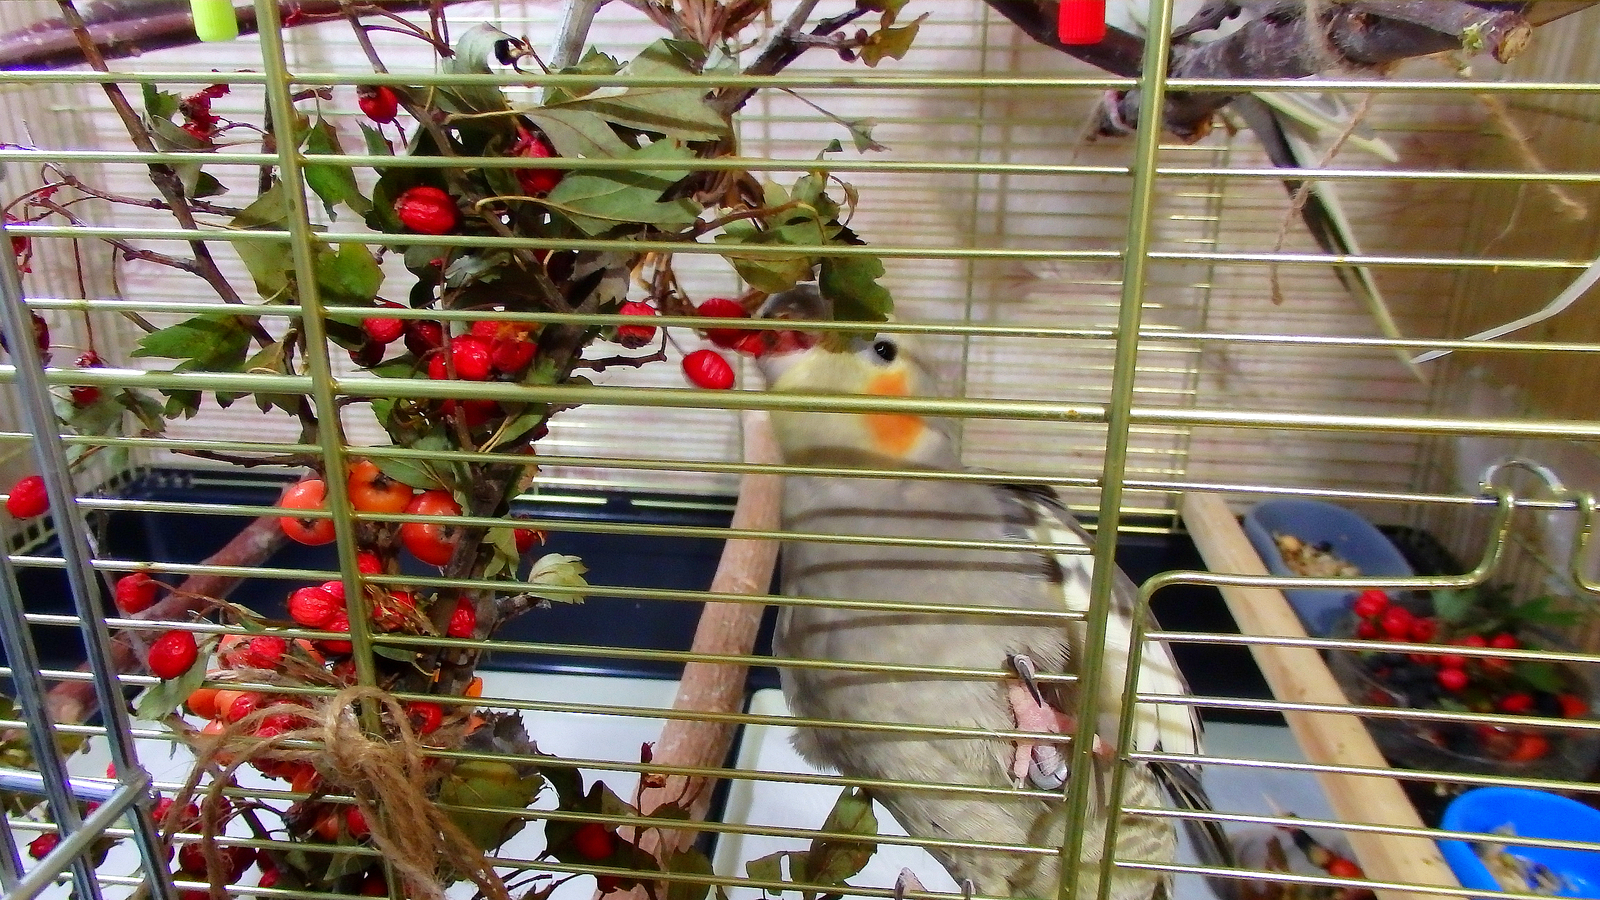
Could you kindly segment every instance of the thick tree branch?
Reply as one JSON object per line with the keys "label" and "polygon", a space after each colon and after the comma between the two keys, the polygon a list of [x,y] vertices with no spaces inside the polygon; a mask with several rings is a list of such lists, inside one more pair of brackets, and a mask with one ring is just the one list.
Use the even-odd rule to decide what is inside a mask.
{"label": "thick tree branch", "polygon": [[[1250,20],[1234,33],[1214,42],[1178,44],[1173,51],[1169,77],[1233,79],[1294,79],[1337,70],[1377,72],[1403,60],[1451,50],[1485,51],[1504,63],[1519,53],[1528,43],[1532,28],[1519,8],[1489,9],[1456,0],[1355,0],[1326,5],[1322,18],[1327,47],[1306,40],[1299,6],[1293,4]],[[1039,42],[1112,73],[1133,78],[1141,74],[1143,39],[1114,28],[1100,44],[1082,46],[1061,45],[1056,35],[1057,3],[1037,0],[986,0],[989,5]],[[1207,132],[1212,116],[1237,95],[1225,92],[1173,92],[1168,94],[1164,120],[1167,130],[1184,140],[1196,140]],[[1122,134],[1139,115],[1140,92],[1132,90],[1120,93],[1101,111],[1100,134]],[[1328,47],[1337,55],[1327,59]]]}

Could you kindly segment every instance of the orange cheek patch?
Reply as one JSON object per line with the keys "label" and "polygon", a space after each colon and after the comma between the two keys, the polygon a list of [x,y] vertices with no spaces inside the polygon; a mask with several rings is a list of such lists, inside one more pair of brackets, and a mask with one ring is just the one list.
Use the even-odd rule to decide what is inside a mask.
{"label": "orange cheek patch", "polygon": [[[865,423],[878,449],[883,453],[894,456],[903,456],[914,447],[926,426],[920,416],[910,414],[877,413],[864,415]],[[881,396],[909,396],[909,390],[905,371],[883,373],[873,377],[865,385],[865,393]]]}

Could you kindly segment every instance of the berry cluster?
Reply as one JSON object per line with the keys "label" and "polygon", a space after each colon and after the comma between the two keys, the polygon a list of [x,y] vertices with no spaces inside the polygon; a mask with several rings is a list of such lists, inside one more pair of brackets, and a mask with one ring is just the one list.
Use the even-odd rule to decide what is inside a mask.
{"label": "berry cluster", "polygon": [[[1561,718],[1580,718],[1588,716],[1588,703],[1558,668],[1540,665],[1534,669],[1505,657],[1451,652],[1371,652],[1362,655],[1362,668],[1370,682],[1363,700],[1373,705]],[[1479,649],[1517,650],[1523,643],[1510,631],[1497,630],[1488,634],[1463,632],[1434,616],[1419,615],[1393,601],[1381,590],[1368,590],[1357,597],[1351,609],[1357,617],[1355,633],[1358,638]],[[1536,730],[1482,724],[1432,723],[1418,726],[1427,741],[1454,752],[1498,760],[1529,762],[1550,754],[1552,738]]]}

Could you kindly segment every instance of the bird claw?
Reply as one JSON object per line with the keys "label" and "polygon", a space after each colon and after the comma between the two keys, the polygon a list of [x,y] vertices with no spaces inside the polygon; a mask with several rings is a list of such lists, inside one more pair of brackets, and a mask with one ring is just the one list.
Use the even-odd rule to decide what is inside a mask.
{"label": "bird claw", "polygon": [[1008,661],[1020,680],[1027,689],[1031,697],[1038,706],[1044,707],[1045,703],[1037,682],[1037,667],[1029,656],[1022,654],[1012,654]]}
{"label": "bird claw", "polygon": [[902,868],[895,881],[892,896],[893,900],[906,900],[906,894],[912,891],[925,892],[926,888],[912,870],[908,868]]}

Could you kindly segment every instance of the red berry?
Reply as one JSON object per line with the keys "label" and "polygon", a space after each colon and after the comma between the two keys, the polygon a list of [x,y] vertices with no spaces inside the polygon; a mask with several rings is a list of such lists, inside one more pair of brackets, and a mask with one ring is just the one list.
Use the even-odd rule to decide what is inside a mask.
{"label": "red berry", "polygon": [[474,607],[471,602],[464,598],[457,601],[457,606],[451,617],[446,632],[447,636],[454,638],[469,638],[473,636],[477,626],[477,615]]}
{"label": "red berry", "polygon": [[[500,410],[499,404],[492,400],[470,399],[461,402],[460,406],[465,424],[469,427],[476,427],[483,424],[496,416]],[[446,399],[440,405],[440,411],[443,416],[450,417],[456,415],[457,401],[453,399]]]}
{"label": "red berry", "polygon": [[[521,188],[530,195],[542,195],[553,189],[564,177],[566,171],[559,169],[530,168],[515,170]],[[553,147],[541,135],[523,130],[519,139],[512,149],[512,154],[533,159],[548,159],[557,157]]]}
{"label": "red berry", "polygon": [[241,720],[255,712],[262,705],[263,698],[259,693],[246,691],[242,693],[229,704],[226,709],[221,710],[220,720],[227,724],[232,724]]}
{"label": "red berry", "polygon": [[[710,298],[696,308],[697,316],[714,318],[749,318],[749,313],[737,301],[726,298]],[[752,332],[747,329],[724,328],[705,328],[706,337],[719,347],[734,348],[741,339]]]}
{"label": "red berry", "polygon": [[[628,349],[637,349],[651,342],[654,338],[657,328],[653,325],[619,325],[616,329],[615,341]],[[628,316],[652,317],[658,315],[657,309],[641,301],[626,301],[621,306],[618,314]]]}
{"label": "red berry", "polygon": [[406,320],[404,333],[405,347],[419,359],[444,346],[444,334],[442,324],[436,321],[412,319]]}
{"label": "red berry", "polygon": [[338,613],[343,611],[341,604],[327,591],[320,587],[309,586],[298,589],[289,596],[288,611],[291,619],[302,626],[315,629],[325,629]]}
{"label": "red berry", "polygon": [[394,211],[401,222],[406,228],[422,234],[441,235],[453,231],[459,223],[459,213],[455,202],[447,192],[437,187],[424,185],[411,188],[402,193],[394,204]]}
{"label": "red berry", "polygon": [[1385,592],[1375,589],[1370,589],[1361,593],[1355,601],[1352,608],[1355,614],[1363,618],[1370,618],[1378,615],[1390,605],[1390,599]]}
{"label": "red berry", "polygon": [[1585,718],[1588,713],[1588,704],[1581,696],[1568,693],[1558,695],[1557,699],[1560,705],[1562,716],[1566,718]]}
{"label": "red berry", "polygon": [[606,859],[612,855],[615,849],[616,841],[615,835],[602,824],[590,822],[580,826],[574,834],[572,841],[574,849],[586,860],[595,861]]}
{"label": "red berry", "polygon": [[502,324],[511,324],[490,320],[480,320],[472,322],[468,333],[485,341],[491,342],[501,336]]}
{"label": "red berry", "polygon": [[513,534],[516,548],[519,555],[527,553],[537,541],[543,541],[540,532],[534,529],[521,528],[514,530]]}
{"label": "red berry", "polygon": [[346,595],[343,581],[338,579],[325,582],[318,586],[341,604],[345,601]]}
{"label": "red berry", "polygon": [[1518,641],[1513,635],[1506,633],[1497,633],[1488,642],[1488,646],[1497,649],[1517,649],[1521,646]]}
{"label": "red berry", "polygon": [[60,836],[53,832],[47,832],[39,835],[28,844],[28,855],[35,860],[40,860],[47,856],[60,842]]}
{"label": "red berry", "polygon": [[193,633],[181,630],[171,630],[164,633],[153,642],[148,650],[147,663],[150,670],[156,677],[165,680],[174,679],[186,673],[195,662],[198,656],[198,647]]}
{"label": "red berry", "polygon": [[749,331],[734,344],[733,348],[736,352],[758,357],[765,355],[771,348],[771,337],[769,333],[758,331]]}
{"label": "red berry", "polygon": [[1425,643],[1432,642],[1437,635],[1438,625],[1437,620],[1431,617],[1416,617],[1412,624],[1409,636],[1412,641],[1418,643]]}
{"label": "red berry", "polygon": [[1460,654],[1448,653],[1448,654],[1438,654],[1438,663],[1441,667],[1460,670],[1465,667],[1467,660],[1465,656]]}
{"label": "red berry", "polygon": [[[335,527],[332,519],[316,517],[282,516],[279,521],[284,534],[298,543],[314,546],[330,543],[335,539]],[[280,507],[292,510],[326,510],[326,485],[321,479],[311,478],[297,483],[286,490],[279,502]]]}
{"label": "red berry", "polygon": [[1367,620],[1363,620],[1357,623],[1355,633],[1358,638],[1365,640],[1372,640],[1377,638],[1380,634],[1379,628],[1374,622]]}
{"label": "red berry", "polygon": [[370,828],[364,814],[359,807],[352,806],[347,808],[345,815],[347,829],[352,837],[358,840],[363,840],[371,834]]}
{"label": "red berry", "polygon": [[[70,396],[75,407],[82,408],[93,404],[98,401],[102,393],[100,388],[95,386],[78,385],[70,387]],[[85,352],[78,357],[76,364],[79,369],[102,367],[104,364],[96,353],[91,350]]]}
{"label": "red berry", "polygon": [[177,854],[177,862],[182,872],[190,876],[203,877],[207,874],[207,865],[203,850],[200,844],[196,842],[188,842],[179,847]]}
{"label": "red berry", "polygon": [[29,475],[19,480],[12,488],[5,504],[7,512],[15,518],[24,519],[35,517],[49,511],[49,502],[44,481],[40,475]]}
{"label": "red berry", "polygon": [[[380,345],[387,345],[402,337],[406,330],[407,320],[390,317],[370,317],[363,320],[362,327],[370,340]],[[381,299],[375,302],[381,307],[400,308],[400,304]]]}
{"label": "red berry", "polygon": [[1379,618],[1379,626],[1387,637],[1396,640],[1408,640],[1415,617],[1410,611],[1403,607],[1396,605],[1392,605],[1383,611]]}
{"label": "red berry", "polygon": [[1534,698],[1527,692],[1517,692],[1501,697],[1497,705],[1501,711],[1510,714],[1528,714],[1534,706]]}
{"label": "red berry", "polygon": [[428,371],[431,379],[444,380],[449,378],[449,366],[453,364],[456,378],[476,381],[487,380],[491,367],[489,349],[485,342],[468,334],[451,339],[450,361],[448,366],[443,354],[435,354],[429,361]]}
{"label": "red berry", "polygon": [[443,710],[438,704],[427,702],[416,702],[410,704],[408,708],[409,718],[414,729],[420,734],[428,734],[436,730],[442,725],[443,717]]}
{"label": "red berry", "polygon": [[699,349],[686,355],[682,364],[686,376],[691,383],[700,388],[720,390],[731,388],[734,383],[734,373],[732,367],[722,355],[711,349]]}
{"label": "red berry", "polygon": [[[323,629],[327,631],[341,633],[349,633],[351,627],[347,612],[341,608]],[[351,653],[353,649],[352,642],[345,640],[328,639],[320,642],[322,648],[331,654],[342,655]]]}
{"label": "red berry", "polygon": [[377,123],[382,124],[393,122],[397,115],[399,106],[398,99],[393,90],[388,86],[379,85],[375,86],[362,86],[357,88],[357,100],[359,108],[368,118]]}
{"label": "red berry", "polygon": [[281,665],[288,648],[288,642],[283,638],[276,635],[259,635],[249,639],[246,645],[244,660],[248,666],[263,669],[276,669]]}
{"label": "red berry", "polygon": [[1454,693],[1462,691],[1468,684],[1469,678],[1466,672],[1459,668],[1441,668],[1436,675],[1439,684],[1445,690]]}
{"label": "red berry", "polygon": [[368,550],[358,551],[357,566],[358,572],[368,575],[381,574],[383,570],[383,565],[381,560],[375,552]]}
{"label": "red berry", "polygon": [[1324,866],[1324,870],[1332,877],[1345,878],[1364,878],[1364,873],[1360,866],[1348,859],[1340,856],[1332,856]]}
{"label": "red berry", "polygon": [[[460,539],[460,532],[451,525],[440,523],[405,523],[400,528],[400,541],[416,558],[431,565],[442,566],[448,564]],[[462,510],[448,491],[431,490],[419,493],[405,510],[406,514],[450,517],[461,516]]]}
{"label": "red berry", "polygon": [[115,585],[115,603],[119,610],[126,615],[133,615],[152,606],[164,585],[141,571],[119,578]]}
{"label": "red berry", "polygon": [[513,375],[525,370],[535,357],[536,347],[532,341],[519,338],[499,338],[490,343],[490,361],[494,370],[509,375]]}
{"label": "red berry", "polygon": [[279,870],[275,867],[265,867],[258,882],[259,887],[269,889],[275,887],[279,881],[280,875]]}
{"label": "red berry", "polygon": [[1534,733],[1525,733],[1518,736],[1517,744],[1507,758],[1512,761],[1523,762],[1536,760],[1542,758],[1550,752],[1550,744],[1548,739],[1542,735]]}
{"label": "red berry", "polygon": [[1462,646],[1477,648],[1483,648],[1487,646],[1488,642],[1482,635],[1468,635],[1455,642]]}

